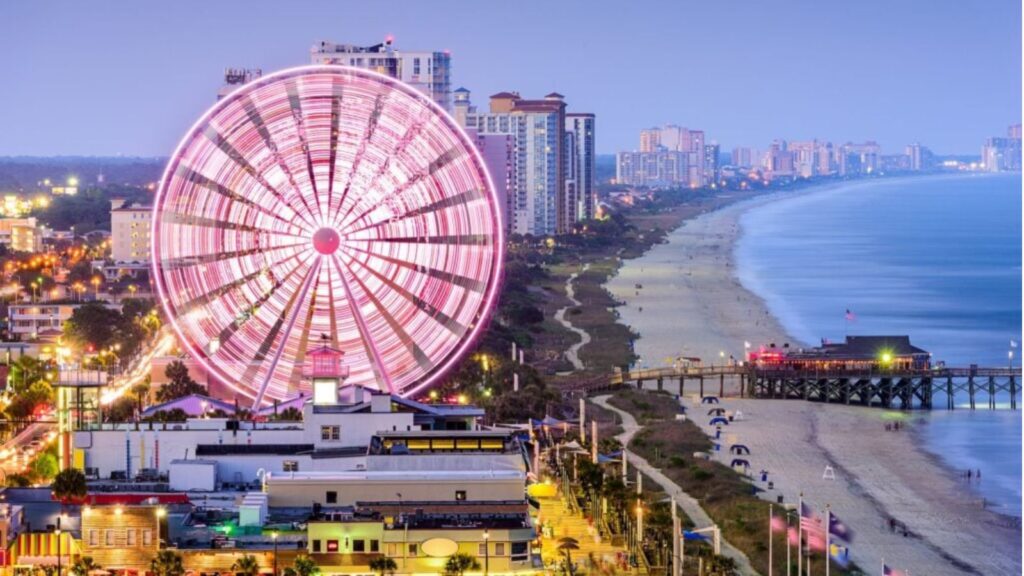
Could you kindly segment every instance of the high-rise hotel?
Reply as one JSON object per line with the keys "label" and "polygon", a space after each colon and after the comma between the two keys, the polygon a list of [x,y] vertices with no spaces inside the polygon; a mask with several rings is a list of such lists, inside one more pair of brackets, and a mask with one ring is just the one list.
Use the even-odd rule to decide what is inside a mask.
{"label": "high-rise hotel", "polygon": [[506,210],[506,227],[513,233],[541,236],[569,233],[576,222],[594,215],[596,200],[595,177],[595,115],[583,113],[567,113],[563,95],[553,92],[541,99],[525,99],[515,92],[501,92],[491,96],[488,111],[480,113],[472,104],[469,90],[460,89],[455,91],[454,116],[476,141],[483,154]]}

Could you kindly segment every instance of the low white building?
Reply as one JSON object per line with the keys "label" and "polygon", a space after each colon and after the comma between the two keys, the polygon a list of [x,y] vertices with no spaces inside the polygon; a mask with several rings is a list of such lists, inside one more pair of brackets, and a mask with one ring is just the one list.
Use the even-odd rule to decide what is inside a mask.
{"label": "low white building", "polygon": [[101,478],[133,478],[142,469],[154,470],[162,475],[168,474],[173,461],[195,459],[215,461],[218,485],[257,486],[267,473],[364,469],[371,440],[376,434],[386,432],[436,430],[473,430],[484,412],[480,408],[454,405],[430,405],[387,394],[375,394],[357,387],[350,403],[319,404],[309,401],[303,407],[303,420],[299,422],[273,421],[240,421],[229,418],[190,418],[183,422],[161,423],[157,422],[93,425],[75,431],[73,441],[76,458],[91,475]]}

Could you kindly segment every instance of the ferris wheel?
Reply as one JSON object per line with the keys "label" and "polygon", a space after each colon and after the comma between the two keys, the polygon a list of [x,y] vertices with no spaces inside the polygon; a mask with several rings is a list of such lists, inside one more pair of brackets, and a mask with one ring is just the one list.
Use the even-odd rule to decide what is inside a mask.
{"label": "ferris wheel", "polygon": [[310,66],[281,71],[247,84],[217,103],[187,133],[169,162],[154,203],[152,250],[154,280],[161,302],[183,345],[219,380],[256,404],[296,397],[303,389],[302,371],[308,352],[323,343],[343,352],[349,383],[407,396],[433,384],[469,349],[495,304],[504,247],[501,208],[478,150],[456,123],[425,95],[391,78],[360,69],[334,66]]}

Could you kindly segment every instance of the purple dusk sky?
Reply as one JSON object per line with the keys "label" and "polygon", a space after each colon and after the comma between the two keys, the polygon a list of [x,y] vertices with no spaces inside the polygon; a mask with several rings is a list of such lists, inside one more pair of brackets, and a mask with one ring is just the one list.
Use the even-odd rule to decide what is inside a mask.
{"label": "purple dusk sky", "polygon": [[599,153],[636,148],[639,128],[668,122],[703,129],[726,150],[739,145],[764,148],[772,139],[878,140],[889,153],[918,140],[939,153],[978,153],[984,137],[1001,134],[1021,117],[1021,5],[1019,1],[869,0],[854,2],[629,1],[557,0],[503,2],[437,1],[252,1],[96,2],[34,0],[0,5],[0,132],[0,155],[169,155],[184,132],[213,101],[225,67],[262,67],[265,72],[309,62],[309,46],[321,39],[369,46],[393,33],[398,49],[450,49],[453,55],[453,85],[471,89],[476,103],[485,106],[487,94],[515,89],[530,98],[556,90],[565,95],[572,110],[597,113]]}

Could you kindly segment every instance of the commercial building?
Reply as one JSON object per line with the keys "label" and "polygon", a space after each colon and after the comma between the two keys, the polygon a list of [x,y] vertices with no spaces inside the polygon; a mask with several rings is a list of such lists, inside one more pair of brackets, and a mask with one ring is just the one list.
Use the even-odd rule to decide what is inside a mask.
{"label": "commercial building", "polygon": [[597,206],[596,175],[595,167],[596,157],[595,115],[591,113],[567,113],[565,129],[567,137],[567,183],[572,182],[575,189],[574,195],[567,194],[567,198],[572,198],[566,208],[569,219],[575,221],[591,219],[595,216]]}
{"label": "commercial building", "polygon": [[[478,112],[472,105],[469,92],[461,88],[453,115],[474,138],[505,137],[496,139],[494,158],[501,174],[504,165],[508,228],[513,233],[546,236],[568,232],[575,221],[575,212],[568,209],[571,203],[566,198],[566,106],[563,95],[555,93],[548,94],[544,99],[528,100],[513,92],[500,92],[490,97],[489,112]],[[514,162],[507,162],[509,151],[514,157]]]}
{"label": "commercial building", "polygon": [[752,149],[747,147],[737,147],[732,150],[730,165],[739,168],[750,168],[754,166],[754,155]]}
{"label": "commercial building", "polygon": [[836,162],[837,171],[840,176],[868,175],[878,171],[881,152],[880,146],[875,141],[867,141],[863,143],[855,143],[849,142],[838,147]]}
{"label": "commercial building", "polygon": [[1006,137],[992,137],[987,139],[982,149],[982,163],[985,170],[990,172],[1021,171],[1022,165],[1021,124],[1014,124],[1008,128]]}
{"label": "commercial building", "polygon": [[[709,161],[707,154],[713,151],[717,156],[717,145],[711,149],[706,146],[704,131],[692,130],[675,125],[667,125],[660,128],[650,128],[641,131],[639,152],[621,152],[617,158],[617,183],[640,186],[684,186],[692,188],[702,187],[714,180],[713,175],[717,170],[717,158]],[[709,170],[713,164],[715,169]]]}
{"label": "commercial building", "polygon": [[256,68],[227,68],[224,72],[224,84],[218,89],[217,96],[218,101],[223,98],[239,87],[261,77],[262,75],[262,69]]}
{"label": "commercial building", "polygon": [[748,360],[761,368],[774,368],[788,370],[847,370],[928,369],[930,365],[930,353],[911,344],[909,336],[847,336],[844,342],[833,343],[824,341],[820,347],[805,349],[778,348],[773,345],[761,348],[748,354]]}
{"label": "commercial building", "polygon": [[152,207],[139,204],[119,198],[111,198],[111,257],[117,263],[147,263],[150,258],[150,241],[152,217]]}
{"label": "commercial building", "polygon": [[451,60],[450,52],[444,51],[402,51],[393,46],[393,38],[389,36],[381,43],[369,46],[359,46],[322,41],[311,47],[311,63],[316,64],[328,64],[349,66],[366,69],[392,77],[412,86],[427,95],[445,110],[452,111],[452,95],[450,78]]}
{"label": "commercial building", "polygon": [[[40,338],[55,337],[63,332],[65,324],[81,304],[70,302],[58,302],[49,303],[12,304],[8,306],[8,329],[10,337],[17,340],[35,340]],[[119,305],[107,304],[108,307],[119,308]]]}
{"label": "commercial building", "polygon": [[39,226],[35,217],[28,217],[24,218],[0,218],[0,244],[7,246],[9,250],[20,252],[37,252],[42,249],[43,229]]}

